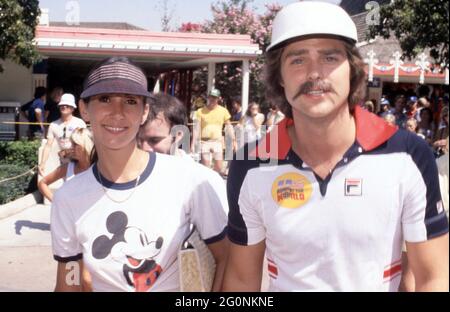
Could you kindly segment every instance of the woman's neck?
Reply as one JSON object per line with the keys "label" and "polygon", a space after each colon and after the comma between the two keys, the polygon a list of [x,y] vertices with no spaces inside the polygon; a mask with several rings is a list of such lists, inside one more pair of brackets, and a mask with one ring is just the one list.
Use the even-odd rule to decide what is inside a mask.
{"label": "woman's neck", "polygon": [[138,148],[136,142],[128,147],[120,150],[97,150],[98,158],[97,167],[100,173],[107,179],[113,182],[120,183],[124,183],[135,180],[144,170],[148,162],[149,154],[139,149]]}

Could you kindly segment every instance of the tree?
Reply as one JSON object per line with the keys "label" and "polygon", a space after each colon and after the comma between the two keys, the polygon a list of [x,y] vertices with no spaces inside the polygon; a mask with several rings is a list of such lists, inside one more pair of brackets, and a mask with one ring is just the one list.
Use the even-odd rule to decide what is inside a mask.
{"label": "tree", "polygon": [[171,0],[162,0],[159,2],[160,10],[162,11],[161,24],[161,29],[163,32],[167,32],[171,31],[171,27],[170,25],[172,21],[175,10],[175,6],[169,9],[169,1]]}
{"label": "tree", "polygon": [[[249,34],[254,43],[257,43],[263,52],[269,44],[272,22],[276,14],[282,7],[276,4],[266,5],[267,10],[265,14],[261,15],[255,14],[250,5],[253,0],[221,0],[211,6],[213,15],[213,19],[203,24],[201,28],[201,32],[224,34]],[[241,95],[242,75],[242,62],[232,62],[230,63],[217,64],[216,69],[216,87],[220,89],[227,99]],[[260,56],[255,60],[250,62],[250,100],[255,101],[264,106],[264,88],[262,80],[262,72],[264,61],[264,56]],[[202,85],[206,85],[207,73],[206,69],[202,69],[194,78],[194,82]],[[199,31],[199,26],[192,27],[191,23],[185,23],[178,31]]]}
{"label": "tree", "polygon": [[368,38],[374,38],[379,35],[387,39],[392,35],[397,38],[405,56],[409,58],[413,58],[424,50],[429,49],[430,56],[434,58],[435,64],[445,67],[449,65],[449,36],[448,32],[449,26],[449,2],[446,0],[396,0],[388,4],[380,7],[380,23],[369,26]]}
{"label": "tree", "polygon": [[[19,64],[29,67],[40,60],[39,54],[33,42],[36,27],[38,23],[38,17],[40,14],[39,4],[38,0],[0,0],[0,59],[5,60],[10,59]],[[3,68],[0,63],[0,72],[3,72]]]}

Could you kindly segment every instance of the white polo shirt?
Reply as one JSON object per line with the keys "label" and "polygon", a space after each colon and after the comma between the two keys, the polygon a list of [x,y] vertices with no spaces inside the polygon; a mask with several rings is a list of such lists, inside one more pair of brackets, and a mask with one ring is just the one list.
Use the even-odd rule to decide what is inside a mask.
{"label": "white polo shirt", "polygon": [[[167,155],[151,153],[149,162],[137,185],[137,180],[126,183],[114,183],[101,176],[95,165],[66,182],[55,194],[51,212],[51,228],[53,253],[56,260],[64,263],[82,259],[92,278],[92,283],[94,291],[179,291],[179,276],[177,255],[183,241],[190,232],[190,224],[194,224],[207,244],[219,241],[225,237],[227,205],[225,183],[217,173],[184,157],[175,157]],[[121,203],[114,202],[126,200]]]}
{"label": "white polo shirt", "polygon": [[[329,176],[323,181],[292,151],[286,127],[293,123],[291,119],[282,121],[271,139],[269,135],[261,141],[245,160],[234,160],[231,165],[228,178],[228,200],[230,205],[228,235],[232,242],[242,245],[253,245],[265,240],[270,280],[269,291],[397,291],[401,275],[401,253],[403,240],[410,242],[421,242],[448,233],[448,222],[443,209],[440,195],[437,169],[431,149],[417,136],[390,126],[381,119],[357,107],[355,111],[356,129],[356,141]],[[275,142],[278,135],[278,148],[270,148],[270,141]]]}

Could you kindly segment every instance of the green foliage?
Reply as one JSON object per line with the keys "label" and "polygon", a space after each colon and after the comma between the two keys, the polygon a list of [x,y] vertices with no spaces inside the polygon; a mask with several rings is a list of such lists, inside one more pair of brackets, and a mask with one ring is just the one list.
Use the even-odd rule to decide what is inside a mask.
{"label": "green foliage", "polygon": [[[19,176],[27,171],[37,165],[38,150],[41,142],[39,140],[31,141],[21,140],[23,141],[4,142],[0,142],[0,181],[13,177]],[[0,183],[0,205],[14,200],[36,189],[36,182],[32,172],[16,179]]]}
{"label": "green foliage", "polygon": [[409,58],[413,58],[426,49],[430,49],[430,54],[434,59],[435,64],[448,66],[449,62],[449,2],[445,0],[396,0],[387,5],[381,6],[380,13],[380,23],[369,27],[368,38],[374,38],[378,35],[388,39],[392,34],[398,39],[405,56]]}
{"label": "green foliage", "polygon": [[[36,27],[38,23],[38,17],[40,13],[39,4],[39,0],[0,0],[0,60],[10,59],[19,64],[29,67],[40,60],[39,54],[33,43],[34,36]],[[0,74],[3,70],[0,63]]]}
{"label": "green foliage", "polygon": [[37,165],[38,159],[38,150],[41,143],[40,140],[31,141],[21,140],[20,141],[4,142],[0,142],[0,164],[7,164],[14,165],[23,166],[29,169]]}
{"label": "green foliage", "polygon": [[[32,180],[31,173],[21,177],[10,181],[5,182],[0,184],[0,205],[4,204],[19,198],[26,194],[31,178]],[[24,166],[7,164],[0,164],[0,181],[12,177],[17,176],[27,171],[29,168]]]}

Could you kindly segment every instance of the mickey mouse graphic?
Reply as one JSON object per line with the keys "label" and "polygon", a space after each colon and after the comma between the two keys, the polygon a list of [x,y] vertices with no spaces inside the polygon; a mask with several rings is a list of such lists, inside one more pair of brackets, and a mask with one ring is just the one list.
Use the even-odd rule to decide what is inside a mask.
{"label": "mickey mouse graphic", "polygon": [[156,281],[162,271],[162,267],[153,260],[160,252],[163,244],[163,237],[158,237],[156,241],[149,241],[145,232],[137,227],[128,226],[128,217],[123,211],[117,211],[108,216],[106,226],[109,233],[113,234],[112,239],[105,235],[100,236],[95,239],[92,246],[92,253],[93,257],[100,260],[105,258],[110,255],[114,260],[123,264],[123,273],[128,284],[134,287],[137,292],[147,291]]}

